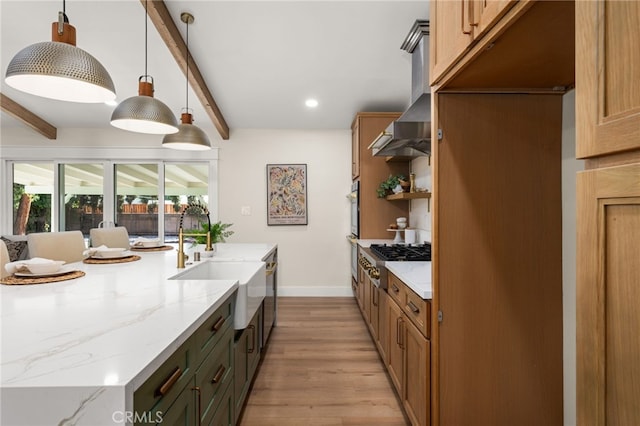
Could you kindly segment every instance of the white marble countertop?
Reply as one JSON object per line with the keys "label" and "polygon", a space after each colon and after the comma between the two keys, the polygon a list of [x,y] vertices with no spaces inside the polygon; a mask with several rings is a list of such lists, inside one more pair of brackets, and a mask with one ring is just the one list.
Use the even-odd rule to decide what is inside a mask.
{"label": "white marble countertop", "polygon": [[[87,273],[83,278],[46,284],[16,286],[0,285],[1,326],[0,375],[1,389],[0,424],[24,425],[55,424],[75,424],[82,425],[123,424],[122,419],[114,410],[131,410],[133,393],[169,355],[193,333],[238,287],[238,280],[168,280],[181,271],[176,268],[176,250],[157,252],[135,252],[142,260],[117,264],[95,264],[75,263],[70,265]],[[246,245],[248,256],[265,256],[275,249],[275,245]],[[242,244],[220,250],[228,250],[241,257]]]}
{"label": "white marble countertop", "polygon": [[423,299],[432,299],[431,262],[425,262],[419,261],[413,262],[391,261],[385,262],[385,267],[395,275],[417,294]]}

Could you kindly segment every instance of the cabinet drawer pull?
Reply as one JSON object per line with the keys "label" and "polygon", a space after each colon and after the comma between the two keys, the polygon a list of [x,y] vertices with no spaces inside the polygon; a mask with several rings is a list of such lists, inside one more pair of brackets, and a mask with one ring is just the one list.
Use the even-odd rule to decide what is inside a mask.
{"label": "cabinet drawer pull", "polygon": [[220,330],[223,324],[225,323],[226,319],[226,318],[221,316],[211,328],[212,333],[213,332],[216,332]]}
{"label": "cabinet drawer pull", "polygon": [[212,384],[216,384],[219,383],[223,375],[226,370],[226,368],[224,365],[220,365],[216,373],[211,381]]}
{"label": "cabinet drawer pull", "polygon": [[420,312],[419,308],[412,302],[410,300],[407,305],[413,313],[417,313],[416,314]]}
{"label": "cabinet drawer pull", "polygon": [[374,306],[378,307],[378,302],[376,300],[376,296],[378,293],[377,288],[373,287],[375,288],[372,288],[373,293],[372,296],[372,302]]}
{"label": "cabinet drawer pull", "polygon": [[392,290],[396,293],[398,293],[399,292],[399,288],[394,284],[392,284]]}
{"label": "cabinet drawer pull", "polygon": [[401,347],[400,334],[401,334],[400,329],[400,321],[402,320],[401,317],[397,317],[396,320],[396,342],[399,347]]}
{"label": "cabinet drawer pull", "polygon": [[176,367],[176,368],[168,378],[154,393],[154,397],[165,396],[170,390],[180,377],[182,374],[180,367]]}
{"label": "cabinet drawer pull", "polygon": [[252,345],[251,349],[248,349],[247,351],[248,353],[252,353],[256,350],[255,349],[255,326],[252,324],[246,327],[252,331],[251,340]]}
{"label": "cabinet drawer pull", "polygon": [[470,13],[471,13],[470,8],[468,5],[466,9],[465,7],[465,3],[467,3],[467,0],[461,0],[461,5],[462,3],[461,10],[461,30],[463,34],[471,35],[471,28],[467,31],[465,27],[465,9]]}

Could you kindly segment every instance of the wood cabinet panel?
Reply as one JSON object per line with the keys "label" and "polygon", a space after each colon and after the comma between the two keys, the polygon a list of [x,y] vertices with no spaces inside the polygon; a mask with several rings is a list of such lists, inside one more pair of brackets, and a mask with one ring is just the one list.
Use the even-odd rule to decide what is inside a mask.
{"label": "wood cabinet panel", "polygon": [[577,189],[578,193],[577,314],[577,423],[586,426],[601,426],[613,424],[640,424],[640,411],[637,406],[640,398],[640,313],[638,309],[640,265],[640,182],[640,163],[583,172],[578,175]]}
{"label": "wood cabinet panel", "polygon": [[380,289],[378,290],[379,296],[379,320],[378,318],[379,325],[377,346],[380,356],[386,366],[388,364],[389,340],[388,315],[388,308],[387,304],[390,303],[386,291]]}
{"label": "wood cabinet panel", "polygon": [[370,280],[371,286],[371,296],[370,319],[370,328],[372,336],[375,342],[377,342],[379,338],[379,311],[380,301],[379,303],[380,295],[380,290]]}
{"label": "wood cabinet panel", "polygon": [[397,217],[408,216],[408,203],[393,203],[377,196],[376,190],[379,184],[393,174],[409,175],[409,162],[386,162],[384,157],[374,157],[368,147],[373,141],[391,122],[399,117],[402,113],[378,112],[361,112],[356,115],[352,124],[353,135],[358,134],[353,146],[358,145],[357,159],[352,160],[352,165],[359,164],[358,179],[360,183],[359,192],[360,213],[359,220],[359,239],[387,239],[391,237],[386,230],[389,224],[394,223]]}
{"label": "wood cabinet panel", "polygon": [[517,0],[476,0],[471,2],[470,8],[471,6],[473,18],[470,23],[471,27],[474,27],[474,37],[476,38],[481,36],[505,14],[507,10],[515,4]]}
{"label": "wood cabinet panel", "polygon": [[436,0],[430,2],[430,82],[433,86],[440,78],[458,59],[462,57],[473,40],[473,29],[470,24],[470,0],[448,1]]}
{"label": "wood cabinet panel", "polygon": [[402,311],[394,301],[389,299],[387,305],[387,325],[389,333],[389,346],[387,370],[396,390],[401,397],[403,393],[404,353],[402,345],[403,333],[403,316]]}
{"label": "wood cabinet panel", "polygon": [[404,306],[405,302],[405,286],[403,282],[397,277],[392,273],[388,273],[388,293],[391,298],[400,306]]}
{"label": "wood cabinet panel", "polygon": [[404,337],[405,367],[404,380],[405,378],[403,402],[406,412],[413,425],[430,425],[430,342],[423,335],[416,326],[409,322],[404,322]]}
{"label": "wood cabinet panel", "polygon": [[437,163],[434,168],[434,290],[433,309],[442,311],[443,321],[439,323],[434,348],[437,353],[437,381],[438,425],[476,424],[481,419],[483,424],[561,425],[563,420],[562,325],[561,138],[562,97],[553,95],[467,94],[438,94],[437,99],[437,120],[444,137],[436,146]]}
{"label": "wood cabinet panel", "polygon": [[405,285],[403,310],[409,319],[419,330],[426,338],[430,338],[430,325],[431,315],[430,304],[427,300],[422,299],[414,292]]}
{"label": "wood cabinet panel", "polygon": [[580,90],[576,90],[576,154],[579,159],[640,148],[640,56],[640,1],[609,1],[576,1],[576,87]]}

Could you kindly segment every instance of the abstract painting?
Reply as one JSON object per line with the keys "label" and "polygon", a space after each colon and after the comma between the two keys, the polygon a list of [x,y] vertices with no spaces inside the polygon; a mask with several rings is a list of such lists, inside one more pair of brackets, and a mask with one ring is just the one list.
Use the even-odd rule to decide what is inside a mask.
{"label": "abstract painting", "polygon": [[267,210],[268,214],[267,225],[307,225],[307,168],[306,164],[267,164]]}

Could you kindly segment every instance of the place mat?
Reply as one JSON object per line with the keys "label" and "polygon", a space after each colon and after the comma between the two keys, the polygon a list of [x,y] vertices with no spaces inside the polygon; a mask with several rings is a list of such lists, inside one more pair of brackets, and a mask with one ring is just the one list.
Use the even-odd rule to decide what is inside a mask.
{"label": "place mat", "polygon": [[55,276],[43,277],[17,277],[13,275],[4,278],[0,280],[0,284],[11,285],[20,285],[37,284],[57,282],[79,278],[85,276],[85,272],[77,270],[64,274]]}
{"label": "place mat", "polygon": [[128,257],[118,258],[110,258],[112,259],[107,258],[103,259],[91,258],[84,259],[82,263],[93,264],[109,264],[124,263],[136,261],[141,259],[141,257],[137,255],[126,256]]}
{"label": "place mat", "polygon": [[163,245],[165,246],[153,247],[145,247],[133,246],[128,250],[133,251],[147,252],[154,251],[163,251],[172,250],[174,247],[167,245]]}

